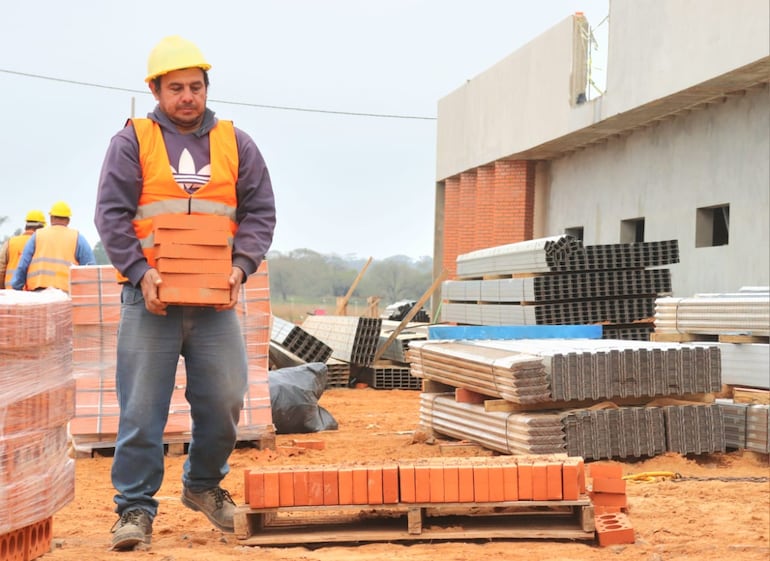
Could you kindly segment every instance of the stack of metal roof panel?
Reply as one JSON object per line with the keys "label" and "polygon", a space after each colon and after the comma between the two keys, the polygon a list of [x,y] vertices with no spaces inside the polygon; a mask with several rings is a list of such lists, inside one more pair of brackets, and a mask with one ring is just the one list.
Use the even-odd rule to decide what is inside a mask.
{"label": "stack of metal roof panel", "polygon": [[653,456],[666,451],[666,438],[663,411],[656,407],[622,407],[617,408],[593,410],[583,409],[566,412],[562,416],[567,452],[569,456],[581,456],[586,459],[602,459]]}
{"label": "stack of metal roof panel", "polygon": [[655,342],[578,339],[525,339],[521,340],[446,341],[419,341],[411,343],[408,354],[414,375],[521,404],[552,401],[597,400],[630,397],[670,396],[712,392],[721,390],[719,348],[712,345],[695,343],[689,344]]}
{"label": "stack of metal roof panel", "polygon": [[457,256],[457,277],[470,277],[497,274],[561,272],[596,270],[631,269],[655,267],[679,262],[678,241],[674,240],[659,241],[624,244],[610,244],[585,246],[578,240],[569,236],[555,236],[478,250]]}
{"label": "stack of metal roof panel", "polygon": [[306,331],[331,347],[332,351],[331,356],[349,363],[364,366],[371,365],[379,343],[382,319],[378,318],[372,318],[345,316],[309,316],[302,322],[302,328]]}
{"label": "stack of metal roof panel", "polygon": [[757,405],[749,405],[747,412],[747,418],[746,449],[767,454],[770,453],[770,405],[763,404]]}
{"label": "stack of metal roof panel", "polygon": [[770,335],[770,295],[766,292],[741,292],[721,294],[704,294],[689,298],[662,297],[655,300],[655,333],[680,333],[729,335],[742,334],[765,336]]}
{"label": "stack of metal roof panel", "polygon": [[666,442],[667,450],[684,454],[699,454],[726,451],[724,426],[721,407],[716,404],[699,404],[697,405],[672,405],[663,407],[666,426]]}
{"label": "stack of metal roof panel", "polygon": [[455,438],[471,440],[491,449],[506,454],[539,454],[560,453],[564,452],[564,436],[559,415],[551,413],[520,413],[486,412],[483,406],[455,401],[453,394],[421,393],[420,398],[420,424],[431,431]]}
{"label": "stack of metal roof panel", "polygon": [[746,448],[746,433],[748,404],[742,403],[736,403],[728,399],[717,399],[716,403],[722,411],[722,415],[724,428],[725,447],[729,449],[742,449]]}
{"label": "stack of metal roof panel", "polygon": [[726,384],[766,389],[770,389],[770,346],[766,343],[712,343],[720,348],[721,359],[722,381]]}
{"label": "stack of metal roof panel", "polygon": [[273,315],[272,321],[271,340],[306,362],[324,362],[332,355],[332,349],[326,344],[295,324]]}

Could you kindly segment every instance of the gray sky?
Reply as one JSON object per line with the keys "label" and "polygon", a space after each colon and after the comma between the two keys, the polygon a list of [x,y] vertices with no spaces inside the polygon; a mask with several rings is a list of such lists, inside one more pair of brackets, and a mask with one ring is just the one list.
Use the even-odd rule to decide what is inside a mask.
{"label": "gray sky", "polygon": [[[26,211],[37,207],[47,213],[53,201],[63,199],[73,207],[72,226],[81,230],[93,245],[99,240],[93,225],[95,190],[107,143],[130,115],[133,97],[137,117],[152,110],[155,104],[144,83],[147,55],[162,36],[178,34],[196,43],[212,65],[209,105],[221,118],[231,119],[254,138],[268,163],[276,196],[278,223],[272,249],[285,252],[300,248],[347,256],[383,258],[399,254],[415,257],[432,255],[437,104],[440,99],[576,11],[582,11],[593,28],[608,15],[608,0],[265,0],[167,1],[49,0],[26,2],[5,2],[0,37],[0,85],[4,109],[0,143],[5,177],[0,215],[10,218],[0,229],[0,239],[22,226]],[[366,117],[295,109],[423,117],[432,119]],[[606,56],[606,23],[598,28],[600,55]],[[295,108],[291,111],[253,106],[247,104]]]}

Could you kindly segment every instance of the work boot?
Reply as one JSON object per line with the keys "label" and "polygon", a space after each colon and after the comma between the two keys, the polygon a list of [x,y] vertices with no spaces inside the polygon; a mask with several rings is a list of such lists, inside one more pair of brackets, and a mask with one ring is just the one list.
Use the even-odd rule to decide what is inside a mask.
{"label": "work boot", "polygon": [[216,528],[223,532],[234,533],[234,526],[233,517],[235,508],[235,504],[227,490],[217,487],[198,492],[194,492],[185,487],[181,499],[182,503],[187,507],[193,510],[202,512]]}
{"label": "work boot", "polygon": [[152,532],[152,520],[148,512],[140,508],[134,508],[123,512],[118,520],[113,526],[111,530],[113,534],[112,541],[112,550],[130,550],[140,544],[150,544]]}

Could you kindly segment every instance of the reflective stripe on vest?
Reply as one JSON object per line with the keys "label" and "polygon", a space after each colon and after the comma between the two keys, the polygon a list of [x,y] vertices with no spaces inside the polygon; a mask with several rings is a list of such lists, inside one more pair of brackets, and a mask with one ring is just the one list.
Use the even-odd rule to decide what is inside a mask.
{"label": "reflective stripe on vest", "polygon": [[8,259],[5,277],[5,286],[10,287],[13,276],[20,260],[25,246],[27,242],[31,237],[32,233],[25,233],[10,238],[7,249],[8,253]]}
{"label": "reflective stripe on vest", "polygon": [[211,174],[208,182],[191,195],[184,191],[174,179],[160,125],[149,119],[132,119],[139,145],[139,156],[143,179],[142,191],[133,225],[144,254],[150,266],[155,267],[154,245],[152,219],[162,214],[209,214],[225,216],[230,220],[230,229],[233,236],[237,230],[236,213],[237,202],[236,185],[238,174],[238,149],[232,122],[219,120],[209,134],[210,167]]}
{"label": "reflective stripe on vest", "polygon": [[45,227],[36,231],[35,251],[30,262],[27,274],[26,286],[27,290],[33,290],[52,287],[68,292],[70,288],[70,268],[73,264],[77,264],[76,256],[78,237],[78,231],[62,225]]}

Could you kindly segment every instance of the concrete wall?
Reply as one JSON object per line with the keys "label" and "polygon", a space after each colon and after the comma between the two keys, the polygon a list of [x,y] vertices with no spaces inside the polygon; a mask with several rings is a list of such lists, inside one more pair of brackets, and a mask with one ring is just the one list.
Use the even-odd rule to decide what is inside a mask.
{"label": "concrete wall", "polygon": [[574,16],[570,16],[523,47],[439,101],[437,129],[437,178],[442,179],[541,143],[564,133],[569,122],[573,43]]}
{"label": "concrete wall", "polygon": [[[770,285],[770,205],[770,89],[765,85],[746,94],[635,132],[628,136],[552,161],[549,168],[550,182],[545,200],[547,207],[544,229],[546,235],[560,234],[568,227],[583,226],[585,244],[620,243],[620,220],[644,217],[645,221],[645,241],[678,239],[681,263],[671,267],[675,294],[686,297],[697,292],[732,292],[745,285]],[[696,208],[722,204],[730,204],[729,245],[695,248]]]}
{"label": "concrete wall", "polygon": [[671,94],[725,73],[770,54],[770,2],[766,0],[733,0],[728,2],[715,0],[610,0],[610,19],[606,93],[602,102],[602,117],[610,116]]}

